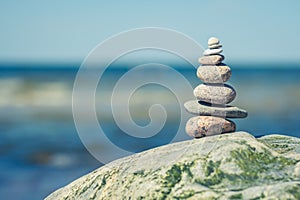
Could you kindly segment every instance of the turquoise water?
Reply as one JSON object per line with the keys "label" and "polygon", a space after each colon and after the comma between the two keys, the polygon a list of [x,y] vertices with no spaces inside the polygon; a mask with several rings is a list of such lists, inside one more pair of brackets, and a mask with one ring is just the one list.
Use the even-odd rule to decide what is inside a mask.
{"label": "turquoise water", "polygon": [[[12,199],[41,199],[56,189],[97,168],[102,164],[90,155],[80,140],[75,128],[72,116],[72,88],[77,69],[60,66],[54,66],[14,68],[5,66],[0,69],[0,154],[1,158],[0,167],[0,196]],[[246,66],[242,69],[233,69],[233,74],[230,83],[237,90],[238,98],[231,104],[246,109],[249,113],[249,118],[233,120],[237,123],[238,130],[245,130],[256,136],[277,133],[300,137],[300,69],[292,68],[273,69],[268,65],[263,65],[261,69],[256,69],[252,66]],[[133,117],[137,123],[144,125],[149,122],[147,108],[153,103],[162,102],[172,114],[178,103],[175,98],[167,89],[157,86],[150,85],[138,92],[130,105]],[[176,131],[178,126],[178,117],[175,111],[159,136],[148,140],[135,141],[128,150],[139,151],[168,143],[170,139],[169,133]],[[132,141],[124,136],[113,121],[106,104],[99,103],[99,120],[104,129],[110,133],[110,139],[127,148]],[[99,92],[100,96],[110,94],[116,80],[125,73],[126,69],[116,68],[105,72],[105,84],[100,83]],[[190,81],[193,87],[200,83],[192,67],[177,70]],[[107,152],[106,145],[99,143],[99,151]],[[190,139],[183,132],[178,140]],[[154,99],[150,97],[158,93],[160,98]],[[180,87],[179,83],[173,80],[174,84]],[[172,82],[172,77],[168,77]]]}

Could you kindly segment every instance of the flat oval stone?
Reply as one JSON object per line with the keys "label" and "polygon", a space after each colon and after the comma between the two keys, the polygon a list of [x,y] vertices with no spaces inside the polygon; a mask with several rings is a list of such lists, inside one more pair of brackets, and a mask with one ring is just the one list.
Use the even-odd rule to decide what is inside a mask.
{"label": "flat oval stone", "polygon": [[219,48],[215,49],[206,49],[203,53],[203,55],[207,56],[212,55],[214,55],[222,53],[223,50]]}
{"label": "flat oval stone", "polygon": [[215,44],[213,45],[208,45],[208,48],[211,49],[221,48],[222,46],[222,44]]}
{"label": "flat oval stone", "polygon": [[227,81],[228,81],[231,76],[231,68],[225,65],[203,65],[197,68],[197,76],[199,79],[205,83],[223,83]]}
{"label": "flat oval stone", "polygon": [[211,105],[204,102],[200,102],[196,100],[190,100],[192,101],[187,101],[184,105],[186,111],[192,114],[206,116],[216,116],[230,118],[244,118],[248,116],[248,115],[247,111],[244,110],[237,107],[231,106],[211,106]]}
{"label": "flat oval stone", "polygon": [[205,65],[214,65],[219,64],[224,60],[224,56],[222,55],[209,55],[211,56],[206,56],[200,57],[198,61],[199,61],[200,64]]}
{"label": "flat oval stone", "polygon": [[219,43],[219,39],[215,37],[212,37],[208,39],[208,45],[220,44]]}
{"label": "flat oval stone", "polygon": [[194,90],[194,96],[197,97],[198,100],[213,104],[227,104],[231,102],[235,99],[236,95],[236,93],[234,89],[230,86],[226,84],[222,85],[222,84],[217,85],[199,84]]}
{"label": "flat oval stone", "polygon": [[207,136],[218,135],[222,133],[226,133],[233,132],[235,131],[236,127],[235,123],[231,121],[224,118],[211,116],[198,116],[190,118],[186,124],[186,133],[190,136],[195,138],[199,138]]}

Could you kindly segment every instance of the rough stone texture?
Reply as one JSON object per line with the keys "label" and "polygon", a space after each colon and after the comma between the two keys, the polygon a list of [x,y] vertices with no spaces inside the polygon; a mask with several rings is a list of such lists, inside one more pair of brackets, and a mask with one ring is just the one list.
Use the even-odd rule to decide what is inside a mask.
{"label": "rough stone texture", "polygon": [[268,136],[258,139],[245,132],[237,132],[229,134],[225,134],[171,144],[153,149],[117,160],[86,175],[51,194],[46,200],[74,199],[78,200],[93,199],[188,199],[192,200],[211,199],[219,199],[223,200],[232,199],[300,199],[300,177],[299,173],[300,167],[300,139],[286,136]]}
{"label": "rough stone texture", "polygon": [[227,66],[223,64],[224,65],[211,65],[205,66],[205,65],[198,67],[197,71],[197,75],[199,79],[205,83],[223,83],[227,81],[228,81],[231,76],[231,71],[230,67]]}
{"label": "rough stone texture", "polygon": [[200,57],[198,61],[199,61],[200,64],[205,65],[214,65],[219,64],[224,60],[224,56],[222,55],[213,55],[209,56],[204,56]]}
{"label": "rough stone texture", "polygon": [[[291,137],[283,135],[277,135],[273,134],[275,135],[269,135],[259,138],[259,140],[263,142],[272,149],[288,157],[292,157],[297,159],[300,160],[300,140],[299,138]],[[299,173],[300,171],[300,165],[299,167]]]}
{"label": "rough stone texture", "polygon": [[221,48],[223,46],[220,44],[215,44],[213,45],[208,45],[208,48],[211,49]]}
{"label": "rough stone texture", "polygon": [[199,138],[207,136],[217,135],[223,133],[234,132],[236,128],[236,127],[235,123],[231,121],[224,118],[211,116],[198,116],[190,118],[186,124],[186,133],[190,136],[195,138]]}
{"label": "rough stone texture", "polygon": [[198,100],[192,100],[185,103],[184,106],[187,112],[197,115],[216,116],[224,117],[229,118],[243,118],[247,117],[248,113],[244,110],[237,107],[231,106],[220,106],[218,107],[205,104],[207,103],[196,101]]}
{"label": "rough stone texture", "polygon": [[212,45],[219,44],[219,39],[215,37],[212,37],[208,39],[208,45]]}
{"label": "rough stone texture", "polygon": [[212,55],[219,54],[223,52],[223,50],[219,48],[215,49],[206,49],[203,53],[203,55],[207,56]]}
{"label": "rough stone texture", "polygon": [[213,104],[227,104],[231,102],[235,99],[236,95],[236,93],[234,89],[230,86],[226,84],[222,85],[217,85],[199,84],[194,90],[194,95],[198,100]]}

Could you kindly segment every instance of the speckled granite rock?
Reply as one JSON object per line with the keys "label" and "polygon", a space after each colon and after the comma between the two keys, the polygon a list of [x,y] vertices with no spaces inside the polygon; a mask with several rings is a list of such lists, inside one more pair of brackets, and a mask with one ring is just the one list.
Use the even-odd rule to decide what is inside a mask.
{"label": "speckled granite rock", "polygon": [[153,149],[117,160],[86,175],[64,187],[56,191],[46,198],[47,200],[68,199],[84,200],[89,199],[192,199],[196,200],[209,199],[300,199],[300,139],[291,137],[274,135],[264,137],[257,139],[245,132],[235,132],[231,134],[225,134],[171,144]]}
{"label": "speckled granite rock", "polygon": [[231,102],[235,99],[236,95],[236,91],[230,86],[226,84],[222,85],[217,85],[199,84],[194,90],[194,95],[198,100],[213,104],[220,104],[222,105],[227,104]]}
{"label": "speckled granite rock", "polygon": [[186,133],[190,136],[195,138],[199,138],[207,136],[217,135],[217,134],[233,132],[237,129],[235,123],[227,119],[221,117],[209,116],[197,116],[189,119],[186,124]]}
{"label": "speckled granite rock", "polygon": [[210,66],[202,66],[198,67],[197,72],[197,77],[202,81],[205,83],[223,83],[227,81],[228,81],[231,76],[231,69],[227,66],[223,64],[224,65],[217,65],[219,66],[214,65]]}
{"label": "speckled granite rock", "polygon": [[208,56],[203,56],[198,59],[199,63],[203,65],[214,65],[219,64],[224,60],[224,56],[222,55],[212,55]]}

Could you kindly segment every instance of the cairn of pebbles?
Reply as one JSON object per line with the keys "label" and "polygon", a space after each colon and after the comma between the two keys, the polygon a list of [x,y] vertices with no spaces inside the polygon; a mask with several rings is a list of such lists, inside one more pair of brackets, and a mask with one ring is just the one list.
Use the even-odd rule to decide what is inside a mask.
{"label": "cairn of pebbles", "polygon": [[197,77],[204,83],[197,86],[194,90],[194,95],[197,99],[185,103],[184,106],[187,112],[198,116],[189,119],[186,125],[186,131],[188,135],[195,138],[232,132],[236,130],[236,124],[226,118],[243,118],[247,117],[247,112],[237,107],[226,105],[233,101],[236,96],[236,92],[233,87],[225,83],[231,76],[231,71],[230,67],[223,63],[224,56],[220,54],[223,50],[218,38],[212,37],[208,40],[208,49],[204,51],[203,56],[199,58],[199,62],[201,65],[197,70]]}

